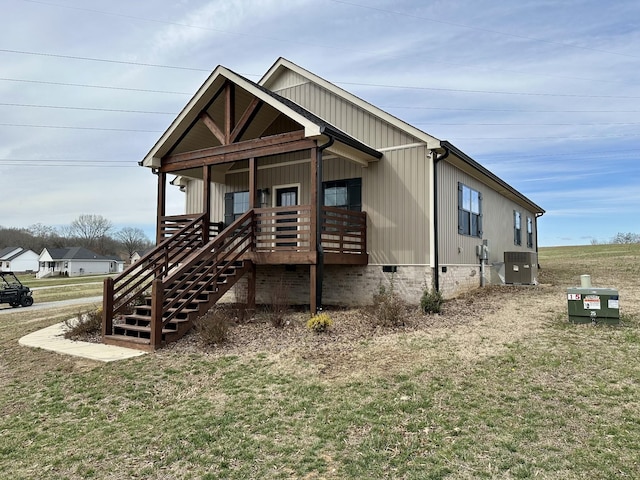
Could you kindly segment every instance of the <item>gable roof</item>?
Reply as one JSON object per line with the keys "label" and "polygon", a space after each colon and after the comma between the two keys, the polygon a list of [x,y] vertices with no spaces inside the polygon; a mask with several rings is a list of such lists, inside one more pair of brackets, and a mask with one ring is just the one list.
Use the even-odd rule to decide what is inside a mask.
{"label": "gable roof", "polygon": [[298,75],[347,100],[375,116],[379,117],[398,128],[425,142],[430,149],[443,153],[448,152],[453,154],[456,159],[450,157],[446,160],[462,169],[474,171],[476,177],[480,176],[482,181],[498,192],[537,213],[544,214],[544,210],[532,201],[446,140],[440,140],[405,122],[311,72],[284,58],[280,57],[260,80],[258,84],[268,89],[273,88],[277,89],[279,80],[284,76],[288,69]]}
{"label": "gable roof", "polygon": [[[0,249],[0,260],[10,260],[16,255],[14,254],[19,254],[22,250],[22,248],[20,247],[6,247],[2,249]],[[11,255],[11,257],[8,256]]]}
{"label": "gable roof", "polygon": [[24,254],[29,252],[30,250],[20,247],[6,247],[0,250],[0,260],[5,261],[10,261]]}
{"label": "gable roof", "polygon": [[49,254],[53,260],[92,260],[113,261],[113,259],[108,257],[102,256],[83,247],[70,247],[68,248],[63,248],[45,249]]}
{"label": "gable roof", "polygon": [[272,89],[276,85],[279,78],[284,74],[287,69],[292,71],[331,92],[347,100],[368,112],[386,121],[396,127],[414,136],[427,144],[427,148],[438,150],[440,149],[440,140],[433,136],[405,122],[374,105],[369,103],[353,94],[343,89],[315,74],[282,57],[280,57],[264,75],[258,84],[268,89]]}
{"label": "gable roof", "polygon": [[359,152],[364,156],[372,160],[381,158],[381,153],[348,135],[319,117],[291,101],[253,82],[223,66],[219,65],[207,79],[140,163],[143,166],[157,168],[161,167],[161,158],[170,153],[173,147],[180,141],[183,136],[198,120],[200,113],[208,107],[210,101],[222,87],[227,80],[232,82],[260,100],[290,118],[303,127],[305,138],[318,139],[323,137],[330,136],[348,148]]}

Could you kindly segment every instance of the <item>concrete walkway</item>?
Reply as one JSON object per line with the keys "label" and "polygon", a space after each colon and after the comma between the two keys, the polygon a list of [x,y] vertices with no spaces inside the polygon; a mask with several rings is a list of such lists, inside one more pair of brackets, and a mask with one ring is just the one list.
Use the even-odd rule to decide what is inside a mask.
{"label": "concrete walkway", "polygon": [[111,362],[135,357],[143,355],[148,352],[128,348],[87,342],[69,340],[64,338],[64,334],[68,327],[62,322],[24,336],[19,340],[19,344],[30,347],[37,348],[62,354],[75,356],[102,362]]}

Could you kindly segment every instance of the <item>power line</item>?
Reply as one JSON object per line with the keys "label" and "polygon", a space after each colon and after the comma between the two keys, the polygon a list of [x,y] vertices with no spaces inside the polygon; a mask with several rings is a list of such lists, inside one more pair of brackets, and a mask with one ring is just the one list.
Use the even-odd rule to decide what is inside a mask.
{"label": "power line", "polygon": [[640,58],[640,56],[629,54],[599,49],[568,43],[561,42],[518,34],[511,33],[458,23],[445,20],[419,16],[375,7],[342,0],[329,0],[338,3],[368,9],[421,20],[473,30],[527,40],[583,50],[603,53],[632,58]]}
{"label": "power line", "polygon": [[[26,2],[58,7],[144,21],[218,32],[233,35],[311,46],[334,50],[337,46],[332,46],[299,41],[293,42],[288,39],[283,39],[232,32],[213,28],[134,16],[80,7],[71,6],[35,0],[21,0]],[[0,49],[2,52],[57,57],[62,58],[124,64],[162,68],[208,72],[211,70],[197,68],[138,62],[117,61],[117,60],[44,53],[4,49]],[[469,26],[415,16],[407,14],[346,2],[337,2],[363,8],[367,8],[397,15],[412,17],[467,28],[476,29],[509,36],[550,43],[571,47],[590,50],[636,58],[640,57],[631,55],[592,49],[575,45],[516,35]],[[556,75],[534,72],[523,72],[509,69],[489,67],[485,65],[474,65],[440,61],[442,64],[493,71],[502,71],[522,75],[567,79],[605,83],[625,83],[620,81],[595,79]],[[384,54],[385,57],[394,58],[401,58],[401,56]],[[358,50],[341,48],[341,50],[347,50],[355,52],[362,52]],[[242,74],[248,76],[260,77],[262,75],[252,74]]]}
{"label": "power line", "polygon": [[69,126],[46,125],[24,124],[0,123],[0,126],[11,127],[43,128],[58,129],[82,130],[101,131],[125,132],[146,133],[162,133],[162,130],[154,130],[132,129],[105,128],[101,127],[91,127]]}
{"label": "power line", "polygon": [[364,83],[354,82],[335,81],[334,83],[344,85],[360,86],[382,88],[411,89],[418,90],[441,91],[459,93],[474,93],[488,94],[511,95],[554,97],[589,98],[624,99],[640,99],[640,96],[625,96],[603,95],[591,95],[569,94],[540,93],[530,92],[514,92],[498,91],[480,90],[458,89],[418,86],[406,86],[383,84]]}
{"label": "power line", "polygon": [[539,136],[517,137],[489,137],[485,136],[481,137],[456,137],[456,142],[459,140],[536,140],[541,139],[545,140],[552,139],[584,139],[607,138],[637,137],[639,137],[640,133],[636,134],[616,134],[594,135],[584,135],[562,136]]}
{"label": "power line", "polygon": [[[441,91],[457,93],[472,93],[504,95],[540,96],[549,97],[586,98],[625,99],[640,99],[640,96],[591,95],[524,92],[491,91],[485,90],[454,89],[433,87],[400,85],[378,84],[354,82],[335,81],[334,84],[371,87],[383,88],[406,89],[436,91]],[[0,77],[0,81],[27,82],[25,83],[45,84],[65,86],[120,90],[139,92],[186,95],[192,95],[192,93],[130,88],[99,85],[81,84],[76,84],[61,82],[55,82],[35,80],[17,79]]]}
{"label": "power line", "polygon": [[[401,106],[400,106],[381,106],[378,108],[387,109],[402,109],[425,110],[452,111],[467,111],[490,112],[515,113],[617,113],[640,113],[640,110],[533,110],[511,109],[468,108],[442,107]],[[148,111],[144,110],[114,109],[105,108],[46,105],[32,104],[7,103],[0,102],[0,106],[6,106],[36,108],[63,109],[86,111],[115,112],[120,113],[150,114],[163,115],[177,115],[179,112]]]}
{"label": "power line", "polygon": [[105,108],[78,107],[70,106],[41,105],[33,104],[4,103],[3,103],[0,103],[0,106],[7,106],[22,107],[37,108],[60,109],[70,110],[91,111],[108,112],[125,113],[146,114],[169,115],[177,115],[177,112],[144,111],[140,110],[111,109]]}
{"label": "power line", "polygon": [[430,126],[436,127],[443,126],[627,126],[640,125],[640,123],[634,122],[606,123],[511,123],[513,122],[505,123],[450,123],[414,122],[413,125]]}
{"label": "power line", "polygon": [[502,154],[482,154],[474,155],[474,158],[481,158],[486,157],[487,159],[512,158],[516,159],[526,157],[526,158],[533,157],[547,157],[545,158],[560,156],[576,156],[580,157],[601,156],[617,157],[621,156],[632,155],[638,156],[640,153],[638,150],[607,150],[605,151],[592,151],[584,152],[580,151],[563,153],[557,153],[527,154],[523,154],[519,152]]}
{"label": "power line", "polygon": [[150,67],[173,69],[204,72],[211,72],[207,69],[194,68],[159,64],[128,61],[121,61],[109,59],[91,57],[87,57],[67,55],[47,53],[36,52],[4,49],[0,49],[0,52],[38,56],[60,58],[108,63]]}
{"label": "power line", "polygon": [[378,106],[382,109],[407,109],[428,110],[451,111],[468,111],[491,112],[529,113],[640,113],[640,110],[534,110],[512,109],[500,109],[478,108],[466,108],[444,107],[407,106]]}
{"label": "power line", "polygon": [[65,86],[89,88],[116,90],[139,92],[168,94],[185,95],[193,95],[193,93],[180,92],[132,88],[99,85],[83,84],[76,84],[70,83],[23,79],[5,78],[0,77],[0,81],[6,81],[27,83],[42,84],[61,86]]}

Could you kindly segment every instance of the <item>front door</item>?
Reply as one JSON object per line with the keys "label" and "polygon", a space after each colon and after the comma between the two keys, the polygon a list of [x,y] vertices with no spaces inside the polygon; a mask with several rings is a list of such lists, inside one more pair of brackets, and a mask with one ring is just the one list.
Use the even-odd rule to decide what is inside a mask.
{"label": "front door", "polygon": [[[288,187],[275,187],[276,207],[298,206],[298,186],[290,186]],[[297,239],[297,233],[283,233],[281,232],[297,231],[297,226],[276,226],[276,249],[279,247],[297,247],[297,241],[292,242],[282,239]],[[276,214],[287,218],[277,219],[277,224],[286,223],[297,223],[297,210],[285,211],[280,211]]]}

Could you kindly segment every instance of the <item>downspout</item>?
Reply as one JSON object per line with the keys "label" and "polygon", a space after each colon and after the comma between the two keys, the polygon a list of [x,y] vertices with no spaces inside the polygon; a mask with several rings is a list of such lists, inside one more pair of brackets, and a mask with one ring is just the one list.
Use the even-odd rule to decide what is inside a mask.
{"label": "downspout", "polygon": [[433,175],[434,183],[433,187],[434,217],[434,274],[434,287],[436,292],[440,292],[439,271],[439,244],[438,237],[439,239],[438,222],[438,187],[437,164],[449,156],[450,151],[444,146],[444,153],[438,155],[434,151],[434,171]]}
{"label": "downspout", "polygon": [[537,268],[540,269],[539,255],[538,240],[538,218],[539,218],[544,214],[542,213],[535,213],[535,246],[536,256]]}
{"label": "downspout", "polygon": [[318,191],[316,201],[316,247],[317,255],[316,278],[316,305],[317,311],[322,310],[323,267],[324,265],[324,256],[321,238],[322,234],[322,213],[323,199],[322,190],[323,168],[322,155],[324,150],[334,144],[334,137],[329,135],[322,129],[321,133],[329,137],[328,142],[316,149],[317,170],[316,175],[316,187]]}

